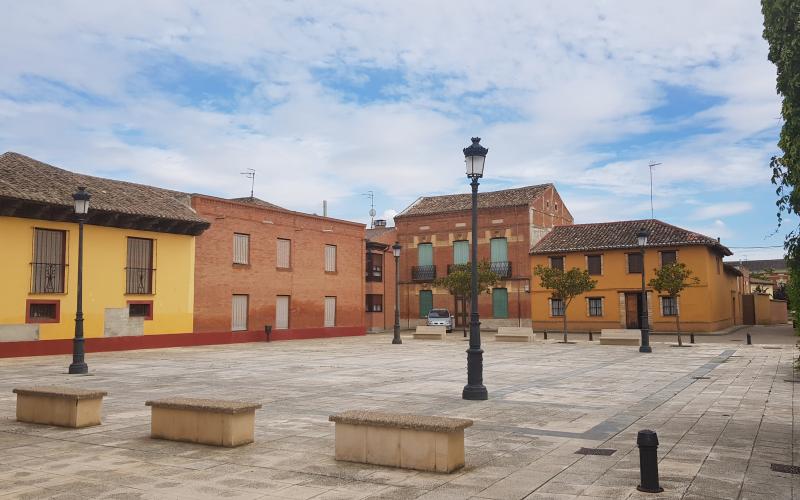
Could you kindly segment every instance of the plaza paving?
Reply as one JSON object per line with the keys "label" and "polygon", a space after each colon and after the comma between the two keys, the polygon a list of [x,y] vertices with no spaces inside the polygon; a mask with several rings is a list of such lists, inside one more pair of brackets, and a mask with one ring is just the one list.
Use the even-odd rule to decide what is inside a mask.
{"label": "plaza paving", "polygon": [[[529,344],[485,342],[485,380],[491,400],[483,402],[462,401],[460,395],[465,379],[465,343],[457,333],[445,342],[404,340],[404,345],[390,345],[390,335],[93,354],[87,356],[92,375],[81,377],[64,375],[69,359],[63,356],[0,360],[0,498],[275,498],[298,499],[405,498],[561,499],[576,498],[800,498],[800,476],[771,471],[771,463],[800,465],[800,403],[792,377],[793,346],[702,343],[682,350],[654,340],[654,354],[640,355],[635,347],[602,346],[584,341],[566,345],[552,341]],[[364,408],[472,418],[476,425],[466,430],[466,468],[448,475],[340,462],[333,460],[333,426],[326,417],[341,410]],[[256,442],[235,450],[149,439],[149,410],[143,401],[168,396],[185,396],[258,401],[265,405],[256,415]],[[104,425],[78,430],[16,423],[12,387],[35,384],[67,385],[107,390]],[[636,492],[639,477],[636,432],[647,427],[658,431],[662,495]],[[612,456],[587,456],[574,453],[581,447],[616,449]]]}

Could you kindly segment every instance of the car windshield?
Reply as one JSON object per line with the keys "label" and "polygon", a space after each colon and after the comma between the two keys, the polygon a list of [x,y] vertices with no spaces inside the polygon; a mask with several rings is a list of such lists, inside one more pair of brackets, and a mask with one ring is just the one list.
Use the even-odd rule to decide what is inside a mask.
{"label": "car windshield", "polygon": [[431,310],[428,316],[430,318],[448,318],[450,315],[448,310],[442,309],[433,309],[435,310]]}

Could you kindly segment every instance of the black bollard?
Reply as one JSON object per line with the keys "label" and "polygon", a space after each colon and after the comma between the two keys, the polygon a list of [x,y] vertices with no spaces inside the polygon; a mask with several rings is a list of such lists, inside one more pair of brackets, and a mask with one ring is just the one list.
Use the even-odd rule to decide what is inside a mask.
{"label": "black bollard", "polygon": [[593,334],[591,330],[589,330],[589,341],[593,341]]}
{"label": "black bollard", "polygon": [[544,331],[544,340],[547,340],[548,338],[548,333],[546,329]]}
{"label": "black bollard", "polygon": [[695,338],[694,333],[691,333],[690,336],[690,343],[693,344],[695,343]]}
{"label": "black bollard", "polygon": [[272,326],[270,325],[265,325],[265,330],[267,342],[270,342],[270,335],[272,330]]}
{"label": "black bollard", "polygon": [[638,432],[637,440],[640,456],[640,473],[641,483],[636,489],[643,492],[658,493],[665,491],[659,485],[657,453],[658,443],[657,432],[650,430],[642,430]]}
{"label": "black bollard", "polygon": [[747,333],[746,335],[747,345],[752,345],[752,342],[750,333]]}

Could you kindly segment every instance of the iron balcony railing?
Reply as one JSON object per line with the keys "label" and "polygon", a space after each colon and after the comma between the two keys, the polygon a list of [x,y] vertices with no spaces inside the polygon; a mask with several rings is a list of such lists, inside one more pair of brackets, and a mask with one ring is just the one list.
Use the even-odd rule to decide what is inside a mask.
{"label": "iron balcony railing", "polygon": [[491,262],[490,267],[491,271],[498,275],[501,278],[510,278],[512,275],[512,263],[507,261],[501,262]]}
{"label": "iron balcony railing", "polygon": [[32,269],[31,280],[31,293],[64,293],[65,289],[65,272],[66,264],[31,262]]}
{"label": "iron balcony railing", "polygon": [[374,266],[371,270],[367,268],[366,275],[366,282],[382,282],[382,268],[379,266]]}
{"label": "iron balcony railing", "polygon": [[436,277],[436,265],[428,265],[426,266],[412,266],[412,281],[433,281]]}

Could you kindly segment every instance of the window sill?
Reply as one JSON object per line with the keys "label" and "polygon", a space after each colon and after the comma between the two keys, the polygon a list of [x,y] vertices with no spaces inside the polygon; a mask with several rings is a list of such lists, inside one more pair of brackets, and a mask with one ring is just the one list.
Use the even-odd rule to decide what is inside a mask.
{"label": "window sill", "polygon": [[251,268],[251,264],[247,263],[234,263],[236,262],[232,263],[232,267],[235,268],[247,269]]}
{"label": "window sill", "polygon": [[292,272],[293,270],[293,268],[289,267],[276,267],[276,270],[280,272]]}

